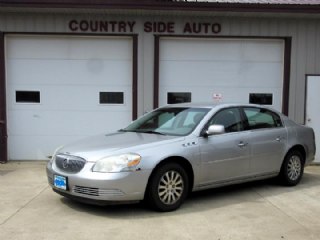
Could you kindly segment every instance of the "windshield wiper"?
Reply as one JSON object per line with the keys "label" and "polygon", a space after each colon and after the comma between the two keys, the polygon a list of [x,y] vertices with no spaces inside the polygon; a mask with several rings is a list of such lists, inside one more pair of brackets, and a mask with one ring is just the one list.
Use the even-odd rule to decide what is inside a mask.
{"label": "windshield wiper", "polygon": [[155,134],[162,135],[166,135],[166,134],[152,130],[148,130],[146,131],[135,129],[137,130],[131,130],[121,129],[117,131],[122,132],[133,132],[142,133]]}
{"label": "windshield wiper", "polygon": [[128,130],[124,129],[119,129],[118,132],[128,132]]}
{"label": "windshield wiper", "polygon": [[140,132],[136,130],[131,130],[121,129],[117,131],[120,132]]}
{"label": "windshield wiper", "polygon": [[136,131],[139,132],[144,133],[155,134],[162,135],[166,135],[166,134],[152,130],[147,130],[149,131]]}

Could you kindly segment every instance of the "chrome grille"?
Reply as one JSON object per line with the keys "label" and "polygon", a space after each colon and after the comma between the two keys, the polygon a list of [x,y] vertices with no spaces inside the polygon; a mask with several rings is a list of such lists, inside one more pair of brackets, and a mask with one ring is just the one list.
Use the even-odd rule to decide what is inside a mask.
{"label": "chrome grille", "polygon": [[103,189],[87,187],[79,186],[74,186],[73,188],[73,192],[80,194],[94,196],[121,196],[125,194],[121,191],[117,189]]}
{"label": "chrome grille", "polygon": [[57,167],[61,170],[65,172],[72,173],[76,173],[80,171],[84,166],[86,162],[86,160],[82,158],[74,156],[60,154],[55,156],[55,163]]}

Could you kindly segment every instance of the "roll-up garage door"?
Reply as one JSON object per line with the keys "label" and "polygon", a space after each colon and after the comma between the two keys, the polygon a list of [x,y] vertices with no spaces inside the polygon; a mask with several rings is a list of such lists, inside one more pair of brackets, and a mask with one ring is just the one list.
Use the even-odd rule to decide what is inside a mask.
{"label": "roll-up garage door", "polygon": [[132,39],[128,37],[114,37],[48,36],[28,36],[8,35],[6,39],[7,110],[8,120],[8,151],[9,159],[20,160],[28,160],[47,159],[53,152],[59,146],[87,136],[119,129],[129,123],[132,119]]}
{"label": "roll-up garage door", "polygon": [[284,40],[270,39],[222,39],[176,38],[160,37],[159,62],[159,106],[169,103],[190,102],[226,102],[253,103],[269,105],[280,111],[282,107],[283,77],[284,65]]}

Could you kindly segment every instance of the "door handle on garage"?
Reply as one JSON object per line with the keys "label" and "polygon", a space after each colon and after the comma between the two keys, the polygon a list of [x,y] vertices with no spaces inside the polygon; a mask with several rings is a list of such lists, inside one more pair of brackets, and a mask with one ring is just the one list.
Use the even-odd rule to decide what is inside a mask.
{"label": "door handle on garage", "polygon": [[247,146],[248,144],[249,143],[241,142],[238,144],[238,147],[242,148]]}

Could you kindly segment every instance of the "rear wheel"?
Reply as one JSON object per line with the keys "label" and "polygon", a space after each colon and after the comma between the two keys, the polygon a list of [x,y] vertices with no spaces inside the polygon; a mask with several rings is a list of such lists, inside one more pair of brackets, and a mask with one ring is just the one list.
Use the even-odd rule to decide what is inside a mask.
{"label": "rear wheel", "polygon": [[279,175],[283,183],[284,184],[288,186],[293,186],[297,185],[300,181],[302,177],[304,169],[304,160],[303,156],[300,151],[295,150],[288,153],[285,158],[281,169],[280,175]]}
{"label": "rear wheel", "polygon": [[159,167],[151,177],[148,187],[146,197],[149,204],[155,209],[163,212],[176,210],[182,204],[186,197],[188,192],[189,187],[189,183],[187,173],[183,167],[176,163],[169,163]]}

